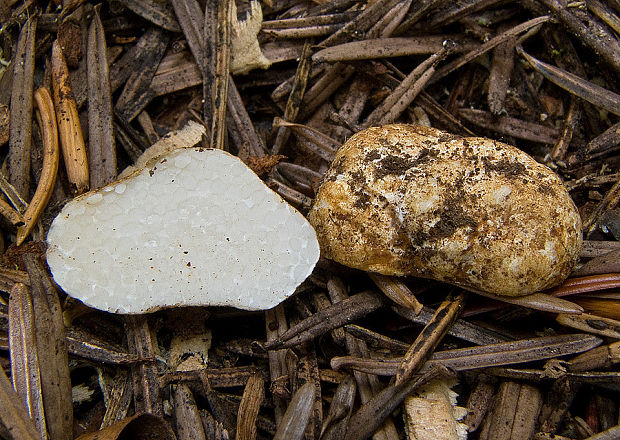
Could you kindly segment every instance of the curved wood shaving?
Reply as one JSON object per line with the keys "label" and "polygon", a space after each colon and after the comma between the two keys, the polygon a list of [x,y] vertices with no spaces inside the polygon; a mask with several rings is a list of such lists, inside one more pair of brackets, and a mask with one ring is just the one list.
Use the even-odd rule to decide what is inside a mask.
{"label": "curved wood shaving", "polygon": [[43,166],[40,179],[37,188],[24,216],[25,224],[18,229],[16,244],[20,246],[32,230],[49,201],[53,191],[56,179],[59,162],[59,155],[58,134],[54,109],[51,96],[47,88],[41,87],[35,93],[35,102],[38,110],[37,117],[39,125],[42,131],[43,145]]}

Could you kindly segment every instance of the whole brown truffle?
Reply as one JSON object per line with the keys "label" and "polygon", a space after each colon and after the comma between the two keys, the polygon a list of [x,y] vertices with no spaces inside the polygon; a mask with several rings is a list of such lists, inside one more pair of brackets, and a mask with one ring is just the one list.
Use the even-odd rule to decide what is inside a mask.
{"label": "whole brown truffle", "polygon": [[316,229],[323,256],[355,268],[390,275],[413,275],[447,282],[477,291],[512,296],[529,294],[558,284],[566,278],[577,262],[582,241],[580,216],[561,180],[548,168],[514,147],[486,138],[458,137],[439,130],[413,125],[395,124],[364,130],[351,137],[339,150],[321,185],[308,218]]}

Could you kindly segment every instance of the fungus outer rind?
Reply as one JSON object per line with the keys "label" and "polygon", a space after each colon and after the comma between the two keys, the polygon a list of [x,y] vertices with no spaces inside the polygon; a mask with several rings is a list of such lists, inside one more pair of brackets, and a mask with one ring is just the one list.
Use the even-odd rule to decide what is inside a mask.
{"label": "fungus outer rind", "polygon": [[366,129],[351,137],[339,150],[321,185],[308,218],[316,229],[323,255],[348,266],[389,275],[412,275],[453,283],[473,290],[512,296],[529,294],[558,284],[566,278],[577,262],[581,245],[581,219],[575,206],[559,178],[548,168],[514,147],[487,138],[462,138],[431,128],[401,124]]}

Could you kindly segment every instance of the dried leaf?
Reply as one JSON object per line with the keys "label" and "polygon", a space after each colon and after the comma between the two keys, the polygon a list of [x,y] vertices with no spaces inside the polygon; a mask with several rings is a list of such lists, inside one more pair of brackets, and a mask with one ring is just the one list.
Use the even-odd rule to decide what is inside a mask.
{"label": "dried leaf", "polygon": [[578,97],[583,99],[616,115],[620,115],[620,95],[577,76],[569,72],[541,61],[524,52],[520,47],[517,51],[525,58],[532,67],[550,81]]}
{"label": "dried leaf", "polygon": [[43,397],[37,343],[35,335],[35,318],[29,288],[18,282],[11,290],[11,295],[9,303],[9,340],[11,360],[11,376],[14,388],[25,404],[30,418],[34,423],[41,438],[48,438],[43,401]]}
{"label": "dried leaf", "polygon": [[38,358],[41,366],[41,382],[43,394],[43,400],[48,431],[51,439],[72,439],[73,433],[73,413],[71,393],[71,386],[65,330],[62,315],[62,311],[58,294],[38,255],[28,253],[23,255],[22,259],[29,274],[31,282],[32,301],[34,310]]}
{"label": "dried leaf", "polygon": [[108,65],[104,30],[97,10],[95,10],[93,19],[89,27],[87,51],[88,106],[89,140],[88,144],[90,181],[91,188],[95,189],[103,186],[113,180],[117,172],[116,152],[113,127],[112,100],[110,88]]}
{"label": "dried leaf", "polygon": [[124,439],[147,440],[157,439],[166,440],[176,440],[174,433],[168,424],[163,418],[147,413],[145,414],[138,414],[123,420],[100,431],[82,435],[75,440],[119,440]]}
{"label": "dried leaf", "polygon": [[35,51],[35,38],[37,19],[34,15],[24,25],[20,33],[14,58],[15,62],[13,68],[10,113],[10,126],[8,162],[10,182],[21,197],[28,198],[30,185],[30,156],[31,152],[33,79]]}
{"label": "dried leaf", "polygon": [[174,32],[180,32],[181,29],[177,21],[173,10],[168,2],[162,2],[155,0],[120,0],[121,3],[138,15],[147,20],[167,30]]}
{"label": "dried leaf", "polygon": [[295,393],[284,415],[276,433],[272,440],[299,440],[302,438],[311,415],[315,398],[315,387],[313,383],[306,383]]}
{"label": "dried leaf", "polygon": [[264,399],[264,383],[262,379],[259,375],[251,375],[245,387],[239,408],[237,417],[236,440],[255,440],[257,436],[256,420],[260,409],[260,406]]}
{"label": "dried leaf", "polygon": [[56,114],[61,147],[68,179],[78,194],[85,192],[89,187],[89,175],[86,148],[83,137],[76,103],[71,88],[68,69],[58,41],[54,41],[52,52],[52,78]]}
{"label": "dried leaf", "polygon": [[3,368],[0,368],[0,422],[16,439],[25,440],[36,440],[41,438],[30,419],[22,401],[13,388],[10,381],[6,375]]}
{"label": "dried leaf", "polygon": [[56,116],[51,96],[49,91],[46,87],[41,87],[35,92],[34,99],[38,110],[37,115],[39,126],[42,130],[43,148],[43,165],[40,178],[34,195],[24,215],[24,225],[19,227],[16,239],[16,244],[20,246],[30,233],[50,200],[56,180],[60,157],[60,152],[58,142],[58,134],[56,122]]}

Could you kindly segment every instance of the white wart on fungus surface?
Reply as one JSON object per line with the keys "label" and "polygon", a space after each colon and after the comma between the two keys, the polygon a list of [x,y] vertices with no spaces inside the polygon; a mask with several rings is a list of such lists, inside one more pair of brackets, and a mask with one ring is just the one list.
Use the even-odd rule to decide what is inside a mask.
{"label": "white wart on fungus surface", "polygon": [[[169,150],[170,138],[153,146],[125,177],[98,190],[87,193],[69,202],[53,222],[48,234],[47,260],[55,280],[67,294],[97,309],[119,313],[143,313],[174,306],[229,306],[250,310],[261,310],[273,307],[288,297],[311,272],[319,257],[319,248],[315,233],[305,218],[270,189],[236,157],[220,150],[192,147]],[[193,146],[200,138],[201,132],[187,144]]]}
{"label": "white wart on fungus surface", "polygon": [[397,276],[411,275],[448,282],[476,291],[512,296],[529,294],[558,284],[566,278],[577,262],[582,241],[580,216],[561,180],[548,168],[516,148],[487,138],[459,137],[431,128],[401,124],[366,129],[351,137],[339,150],[319,189],[308,218],[316,230],[324,256],[354,268]]}

